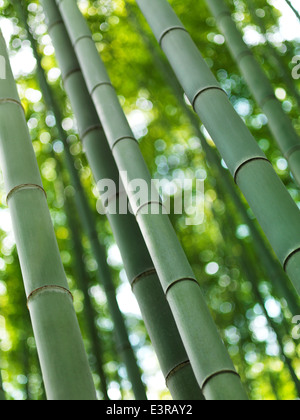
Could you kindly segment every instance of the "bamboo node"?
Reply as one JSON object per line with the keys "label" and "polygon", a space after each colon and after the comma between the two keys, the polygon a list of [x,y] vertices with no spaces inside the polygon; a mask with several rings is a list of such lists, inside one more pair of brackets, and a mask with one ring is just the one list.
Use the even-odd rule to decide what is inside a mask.
{"label": "bamboo node", "polygon": [[50,33],[50,32],[53,28],[54,27],[59,24],[63,24],[64,23],[62,19],[58,19],[58,20],[48,24],[48,33]]}
{"label": "bamboo node", "polygon": [[202,88],[196,93],[191,103],[192,106],[195,111],[195,105],[196,101],[200,95],[206,91],[211,90],[213,89],[222,91],[227,97],[227,94],[224,89],[217,85],[210,85]]}
{"label": "bamboo node", "polygon": [[8,206],[8,201],[11,197],[13,193],[21,190],[30,189],[37,189],[41,190],[44,194],[47,200],[47,194],[43,187],[37,184],[20,184],[12,189],[7,195],[6,200]]}
{"label": "bamboo node", "polygon": [[27,300],[27,306],[29,309],[29,303],[32,298],[38,294],[41,293],[49,291],[59,292],[60,293],[64,293],[70,296],[73,302],[73,296],[71,292],[66,288],[61,286],[55,285],[45,285],[34,290],[28,295]]}
{"label": "bamboo node", "polygon": [[284,261],[283,266],[283,268],[285,272],[287,271],[287,267],[288,263],[293,256],[299,252],[300,252],[300,248],[298,248],[296,249],[289,254]]}
{"label": "bamboo node", "polygon": [[105,81],[106,82],[101,82],[96,84],[92,89],[90,92],[90,94],[92,97],[94,93],[97,88],[101,86],[106,85],[112,87],[114,90],[114,88],[111,82]]}
{"label": "bamboo node", "polygon": [[204,388],[207,385],[210,380],[216,376],[223,374],[233,374],[239,377],[240,379],[240,375],[233,369],[221,369],[221,370],[214,372],[206,377],[203,381],[201,387],[202,392]]}
{"label": "bamboo node", "polygon": [[181,369],[191,364],[189,360],[185,360],[187,361],[182,362],[177,365],[169,372],[168,373],[165,378],[166,385],[168,388],[168,382],[171,376],[172,376]]}
{"label": "bamboo node", "polygon": [[87,135],[88,134],[93,131],[100,130],[103,132],[103,128],[101,124],[96,124],[94,125],[93,125],[87,128],[81,133],[80,132],[80,137],[82,141],[84,140]]}
{"label": "bamboo node", "polygon": [[80,41],[83,39],[89,39],[93,41],[92,36],[90,35],[83,35],[79,37],[73,42],[73,48],[75,49],[76,46],[79,42]]}
{"label": "bamboo node", "polygon": [[133,278],[130,282],[132,289],[133,289],[135,284],[140,280],[151,275],[157,274],[156,269],[153,267],[144,271]]}
{"label": "bamboo node", "polygon": [[162,41],[165,36],[170,32],[174,30],[181,30],[187,33],[189,32],[184,27],[180,26],[172,26],[174,27],[170,27],[164,30],[160,36],[159,35],[158,42],[161,47],[162,45]]}
{"label": "bamboo node", "polygon": [[76,67],[74,68],[69,71],[64,75],[62,77],[64,85],[65,84],[68,78],[75,73],[81,72],[81,71],[80,67]]}
{"label": "bamboo node", "polygon": [[253,54],[251,50],[247,48],[247,50],[245,50],[239,53],[236,57],[236,61],[238,62],[242,61],[240,60],[246,56],[252,56],[254,58]]}
{"label": "bamboo node", "polygon": [[163,203],[159,201],[151,201],[144,203],[139,206],[136,210],[135,213],[135,217],[137,217],[140,212],[144,207],[149,206],[153,204],[156,204],[162,207],[163,213],[164,214],[168,214],[167,211],[167,210]]}
{"label": "bamboo node", "polygon": [[111,149],[112,151],[117,144],[118,143],[123,140],[130,139],[128,140],[132,140],[138,144],[137,140],[134,137],[130,136],[125,136],[121,137],[115,140],[111,146]]}
{"label": "bamboo node", "polygon": [[298,145],[300,144],[296,145],[289,149],[284,155],[284,157],[288,160],[290,158],[292,154],[300,150],[300,145]]}
{"label": "bamboo node", "polygon": [[266,103],[271,100],[276,100],[277,102],[277,99],[274,93],[272,93],[266,96],[261,100],[259,106],[263,109]]}
{"label": "bamboo node", "polygon": [[15,99],[11,98],[4,98],[0,99],[0,104],[4,104],[9,103],[18,104],[16,105],[20,106],[24,113],[25,113],[25,111],[22,104],[21,103],[21,102]]}
{"label": "bamboo node", "polygon": [[228,18],[232,19],[232,16],[230,11],[228,10],[224,10],[226,11],[223,11],[216,16],[216,20],[219,20],[223,18],[224,17],[230,17]]}
{"label": "bamboo node", "polygon": [[166,298],[167,296],[167,295],[171,288],[176,284],[180,282],[186,281],[190,281],[196,283],[199,287],[199,285],[198,281],[194,278],[190,277],[185,277],[178,279],[169,284],[165,291]]}

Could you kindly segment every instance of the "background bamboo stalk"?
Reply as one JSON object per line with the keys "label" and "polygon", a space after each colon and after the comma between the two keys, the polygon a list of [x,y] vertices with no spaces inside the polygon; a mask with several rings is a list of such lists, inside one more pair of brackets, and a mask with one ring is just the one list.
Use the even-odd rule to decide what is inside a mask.
{"label": "background bamboo stalk", "polygon": [[[204,399],[198,386],[176,326],[172,313],[166,300],[151,259],[135,219],[130,213],[121,215],[118,210],[115,214],[107,214],[108,218],[121,253],[127,275],[140,307],[145,323],[158,358],[169,389],[174,399]],[[119,179],[118,171],[93,104],[90,97],[75,54],[55,3],[51,1],[41,0],[47,18],[49,30],[56,51],[57,59],[61,68],[64,85],[71,102],[89,163],[97,185],[103,179],[110,179],[118,185]],[[117,209],[119,199],[118,195],[117,200]]]}
{"label": "background bamboo stalk", "polygon": [[283,109],[281,104],[275,95],[273,87],[263,70],[261,66],[243,39],[241,34],[232,18],[231,13],[224,0],[208,0],[207,4],[211,12],[215,18],[220,29],[226,38],[228,47],[252,93],[255,99],[268,119],[269,127],[277,144],[288,162],[291,170],[298,185],[300,185],[300,139],[290,119]]}
{"label": "background bamboo stalk", "polygon": [[[292,364],[292,361],[288,355],[284,352],[284,321],[281,326],[275,322],[269,315],[266,309],[264,299],[259,288],[259,276],[255,260],[245,245],[241,249],[241,254],[239,258],[239,264],[246,277],[250,282],[252,286],[252,292],[256,300],[259,304],[268,323],[275,333],[276,335],[278,345],[280,350],[281,356],[285,362],[295,386],[298,397],[300,396],[300,383]],[[225,200],[226,206],[225,220],[220,222],[220,228],[224,239],[226,243],[230,243],[235,234],[236,224],[233,216],[229,209],[229,205],[228,200]],[[218,195],[222,196],[221,190],[217,187]]]}
{"label": "background bamboo stalk", "polygon": [[3,388],[2,378],[1,371],[0,369],[0,401],[5,401],[6,399],[5,392]]}
{"label": "background bamboo stalk", "polygon": [[[161,204],[146,196],[142,198],[138,206],[129,182],[143,179],[151,192],[151,178],[138,146],[118,100],[84,19],[73,1],[64,0],[58,4],[74,47],[89,89],[115,159],[127,194],[160,279],[199,384],[206,398],[213,399],[246,399],[246,395],[232,362],[217,331],[216,327],[209,312],[196,279],[170,222],[168,216],[161,211]],[[198,328],[194,329],[196,323]]]}
{"label": "background bamboo stalk", "polygon": [[296,87],[290,69],[286,66],[281,57],[278,51],[274,46],[269,40],[267,30],[263,18],[257,16],[256,11],[255,1],[251,0],[246,2],[250,13],[251,18],[255,24],[260,28],[261,32],[264,36],[265,40],[266,48],[264,48],[265,55],[271,63],[274,62],[278,70],[278,74],[285,84],[289,91],[291,95],[295,99],[300,109],[300,93]]}
{"label": "background bamboo stalk", "polygon": [[262,261],[265,271],[273,286],[278,298],[284,298],[285,299],[292,314],[297,314],[299,310],[299,302],[289,281],[278,261],[271,253],[254,221],[251,219],[234,183],[230,175],[226,169],[222,167],[220,158],[216,150],[208,144],[199,127],[200,122],[196,114],[187,105],[184,99],[182,88],[171,69],[168,62],[158,52],[157,47],[145,33],[142,28],[140,23],[132,12],[131,7],[128,3],[127,7],[130,19],[151,53],[160,72],[164,76],[166,83],[170,84],[178,101],[190,120],[200,141],[212,174],[222,186],[221,190],[227,193],[231,198],[244,223],[249,227],[252,237],[257,256]]}
{"label": "background bamboo stalk", "polygon": [[87,328],[91,341],[91,346],[96,362],[97,370],[100,380],[100,388],[105,400],[109,400],[107,382],[103,364],[103,344],[100,340],[95,323],[96,319],[95,311],[92,305],[88,287],[89,281],[83,259],[84,252],[78,227],[78,222],[71,204],[70,198],[66,196],[65,199],[65,207],[69,226],[71,234],[71,238],[73,242],[75,267],[78,287],[82,290],[84,297],[85,315]]}
{"label": "background bamboo stalk", "polygon": [[1,97],[0,101],[1,111],[0,137],[1,163],[12,221],[32,323],[48,399],[96,399],[95,390],[84,347],[66,278],[63,268],[37,164],[23,111],[9,63],[5,42],[1,33],[0,40],[0,54],[5,57],[7,74],[6,80],[0,80],[1,90]]}
{"label": "background bamboo stalk", "polygon": [[276,254],[299,294],[300,292],[299,272],[300,268],[300,214],[298,208],[242,120],[235,111],[227,97],[220,87],[191,38],[169,4],[163,0],[152,0],[151,3],[143,0],[137,0],[138,4],[165,52],[171,65],[187,96],[215,143],[228,168],[252,209]]}
{"label": "background bamboo stalk", "polygon": [[[59,136],[64,146],[65,161],[71,180],[71,182],[75,189],[75,198],[80,217],[92,247],[93,253],[98,265],[98,280],[104,287],[111,316],[114,323],[116,334],[117,348],[125,364],[135,397],[139,400],[143,400],[147,399],[145,387],[141,379],[141,373],[136,360],[133,349],[130,343],[126,326],[121,312],[116,299],[116,293],[111,274],[107,265],[105,248],[99,242],[94,215],[89,205],[77,171],[74,164],[74,160],[70,152],[66,136],[62,128],[62,119],[60,111],[47,82],[45,74],[41,65],[41,59],[37,51],[36,43],[31,33],[24,13],[25,9],[19,4],[18,10],[28,33],[28,38],[31,43],[37,63],[37,71],[42,92],[48,109],[52,111],[56,120]],[[105,383],[105,376],[102,374],[101,382],[104,382],[103,391],[105,398],[108,399]],[[72,223],[75,229],[76,224]],[[78,253],[77,259],[80,257]]]}

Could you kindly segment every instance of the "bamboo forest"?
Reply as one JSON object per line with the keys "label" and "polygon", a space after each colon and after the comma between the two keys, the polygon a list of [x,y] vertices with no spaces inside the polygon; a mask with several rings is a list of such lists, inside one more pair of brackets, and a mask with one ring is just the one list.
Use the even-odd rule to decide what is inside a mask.
{"label": "bamboo forest", "polygon": [[[300,0],[0,0],[0,400],[196,401],[211,400],[298,400],[300,396]],[[108,414],[125,414],[115,410]]]}

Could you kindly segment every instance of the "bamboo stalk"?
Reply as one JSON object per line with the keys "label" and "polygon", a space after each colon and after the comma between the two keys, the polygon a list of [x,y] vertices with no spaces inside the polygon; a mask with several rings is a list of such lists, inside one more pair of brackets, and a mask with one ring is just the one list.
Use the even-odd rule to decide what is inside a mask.
{"label": "bamboo stalk", "polygon": [[136,204],[134,195],[130,183],[136,180],[143,180],[150,193],[152,187],[150,175],[135,139],[121,107],[108,75],[92,39],[90,31],[74,0],[57,1],[59,6],[90,92],[122,178],[123,184],[134,212],[173,314],[196,377],[204,395],[208,399],[247,399],[246,395],[232,362],[220,337],[204,300],[198,283],[167,215],[161,209],[161,204],[147,196],[141,198],[139,205]]}
{"label": "bamboo stalk", "polygon": [[[109,270],[107,265],[105,248],[100,244],[95,226],[95,218],[90,207],[78,174],[74,164],[74,160],[70,152],[66,136],[62,128],[62,116],[48,84],[46,78],[44,71],[41,65],[41,59],[37,51],[36,42],[31,34],[23,8],[19,7],[20,14],[25,25],[33,50],[37,63],[37,70],[41,88],[48,109],[52,111],[56,120],[59,136],[64,145],[65,159],[66,165],[71,178],[71,182],[75,189],[75,198],[78,211],[85,230],[91,244],[94,256],[98,266],[98,280],[104,287],[110,312],[115,328],[117,345],[117,349],[121,356],[125,364],[129,379],[132,384],[132,389],[137,400],[147,400],[145,388],[141,378],[141,373],[137,363],[136,358],[128,337],[128,334],[124,319],[117,302],[114,284]],[[109,399],[105,391],[106,387],[104,386],[103,391],[105,399]],[[105,378],[103,374],[101,381],[105,383]]]}
{"label": "bamboo stalk", "polygon": [[[259,276],[257,267],[253,256],[249,251],[246,246],[242,246],[241,253],[239,259],[239,263],[244,274],[252,286],[252,292],[256,300],[259,304],[269,325],[276,334],[277,340],[281,355],[288,369],[292,380],[293,380],[298,397],[300,397],[300,383],[292,364],[292,359],[284,352],[284,334],[285,332],[283,326],[276,323],[269,315],[266,309],[264,298],[259,287]],[[236,224],[233,215],[230,211],[227,203],[224,221],[220,223],[220,227],[225,243],[228,244],[235,235]],[[222,196],[222,195],[217,187],[218,196]]]}
{"label": "bamboo stalk", "polygon": [[257,255],[261,260],[263,264],[264,270],[271,282],[276,292],[278,298],[284,298],[286,301],[292,314],[297,314],[299,310],[299,303],[287,277],[278,261],[271,253],[255,223],[248,214],[245,206],[241,199],[230,175],[226,169],[222,167],[220,159],[215,149],[208,144],[199,127],[200,122],[197,116],[187,105],[184,100],[182,88],[179,83],[166,60],[161,57],[156,50],[157,46],[147,37],[135,15],[133,15],[131,8],[128,3],[129,17],[132,21],[135,28],[138,31],[147,47],[152,54],[156,65],[164,76],[166,83],[170,84],[178,101],[190,120],[195,131],[200,141],[212,174],[222,186],[222,189],[228,193],[235,205],[244,223],[249,226]]}
{"label": "bamboo stalk", "polygon": [[6,399],[5,392],[3,388],[2,378],[1,371],[0,369],[0,401],[5,401]]}
{"label": "bamboo stalk", "polygon": [[272,62],[272,58],[278,70],[279,77],[283,80],[289,91],[291,95],[296,101],[300,109],[300,93],[296,87],[295,82],[293,78],[290,70],[283,61],[281,56],[278,51],[274,46],[268,39],[267,33],[267,29],[262,18],[258,16],[257,17],[255,3],[253,0],[249,0],[251,1],[247,1],[247,5],[251,18],[255,24],[260,28],[262,34],[264,35],[266,48],[265,49],[265,55],[271,63]]}
{"label": "bamboo stalk", "polygon": [[68,222],[71,234],[71,238],[74,251],[74,266],[76,273],[77,283],[84,296],[84,304],[86,323],[90,339],[92,350],[96,361],[97,373],[99,374],[100,382],[100,388],[104,398],[104,400],[110,400],[107,391],[107,383],[103,360],[103,344],[99,337],[96,326],[96,315],[92,304],[88,286],[89,280],[85,265],[83,259],[84,252],[78,227],[78,222],[76,219],[76,214],[72,208],[72,204],[69,197],[65,196],[65,208]]}
{"label": "bamboo stalk", "polygon": [[300,294],[300,223],[299,210],[262,151],[240,117],[237,114],[205,62],[191,38],[169,4],[163,0],[153,0],[149,2],[142,0],[137,0],[138,4],[153,30],[169,60],[171,65],[187,96],[214,141],[237,184],[240,188],[258,220],[277,256],[296,289]]}
{"label": "bamboo stalk", "polygon": [[[118,210],[115,214],[107,214],[117,243],[121,253],[127,275],[140,307],[143,317],[167,384],[174,399],[204,399],[198,386],[172,314],[166,300],[151,259],[143,240],[141,233],[134,217],[130,214],[121,214]],[[103,179],[109,179],[118,184],[119,174],[101,125],[80,70],[79,65],[55,2],[48,0],[41,0],[47,18],[49,30],[56,52],[57,59],[61,69],[65,87],[74,111],[86,154],[95,179],[96,183]],[[117,193],[117,203],[120,197]]]}
{"label": "bamboo stalk", "polygon": [[0,40],[0,53],[6,60],[6,80],[0,80],[0,102],[1,110],[0,137],[1,163],[7,196],[23,277],[27,298],[27,303],[30,313],[42,371],[48,399],[65,399],[69,400],[78,399],[96,399],[95,390],[84,347],[66,278],[63,268],[46,199],[25,118],[9,63],[5,42],[1,33]]}
{"label": "bamboo stalk", "polygon": [[291,9],[294,13],[300,22],[300,14],[297,10],[293,5],[291,1],[289,0],[285,0],[287,4]]}
{"label": "bamboo stalk", "polygon": [[219,27],[226,39],[228,47],[253,95],[256,101],[268,119],[268,125],[278,146],[289,164],[291,170],[298,185],[300,185],[300,139],[290,119],[283,109],[281,104],[274,94],[274,89],[262,68],[245,42],[244,42],[241,34],[232,18],[230,11],[224,0],[210,0],[206,2],[216,20]]}

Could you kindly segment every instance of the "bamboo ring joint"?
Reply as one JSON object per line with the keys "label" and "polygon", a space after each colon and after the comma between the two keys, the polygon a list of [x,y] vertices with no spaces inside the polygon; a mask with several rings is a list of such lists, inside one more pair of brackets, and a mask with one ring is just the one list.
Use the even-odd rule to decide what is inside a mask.
{"label": "bamboo ring joint", "polygon": [[165,36],[166,35],[170,32],[176,30],[181,30],[187,33],[189,32],[183,27],[181,26],[172,26],[174,27],[170,27],[163,31],[161,35],[159,36],[158,41],[159,45],[162,46],[162,41]]}
{"label": "bamboo ring joint", "polygon": [[44,188],[39,185],[35,184],[21,184],[15,187],[11,190],[9,192],[7,195],[6,199],[7,205],[9,199],[12,195],[14,192],[27,189],[36,189],[41,190],[44,194],[47,200],[47,195],[45,190],[44,189]]}
{"label": "bamboo ring joint", "polygon": [[200,95],[206,91],[211,90],[213,89],[222,91],[227,97],[227,94],[224,89],[219,86],[215,85],[209,85],[211,86],[206,86],[200,89],[195,95],[193,99],[191,104],[194,110],[195,110],[195,105],[196,101]]}
{"label": "bamboo ring joint", "polygon": [[245,166],[247,164],[253,161],[260,160],[262,160],[268,162],[270,165],[271,163],[266,157],[258,156],[257,157],[253,157],[246,160],[238,166],[236,170],[235,169],[234,177],[233,175],[235,183],[237,183],[237,176],[241,168]]}
{"label": "bamboo ring joint", "polygon": [[64,293],[70,296],[73,302],[73,296],[71,292],[66,288],[61,286],[55,285],[45,285],[34,290],[28,295],[27,300],[27,307],[29,307],[29,303],[32,298],[36,295],[43,292],[52,291],[57,292]]}

